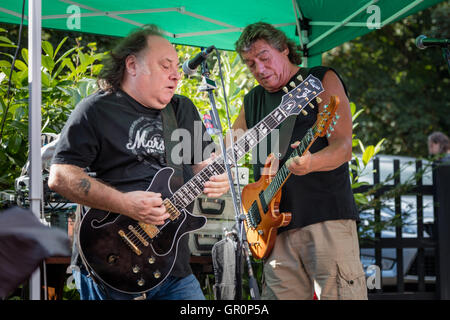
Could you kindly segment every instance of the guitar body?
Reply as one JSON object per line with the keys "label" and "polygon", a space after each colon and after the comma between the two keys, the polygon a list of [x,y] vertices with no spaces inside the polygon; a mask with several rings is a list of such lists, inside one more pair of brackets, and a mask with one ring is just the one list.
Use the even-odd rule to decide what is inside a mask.
{"label": "guitar body", "polygon": [[[84,261],[93,271],[98,278],[110,287],[121,292],[133,294],[146,292],[161,283],[170,273],[176,261],[179,241],[181,237],[189,232],[199,229],[205,225],[207,218],[200,216],[194,216],[184,209],[177,218],[166,224],[153,238],[149,237],[155,229],[152,225],[139,224],[136,220],[120,214],[95,209],[91,209],[83,216],[78,234],[78,242],[81,256]],[[172,196],[169,183],[174,169],[166,167],[158,171],[147,190],[161,194],[163,199]]]}
{"label": "guitar body", "polygon": [[[273,161],[274,157],[271,154],[266,160],[261,177],[257,182],[248,185],[244,187],[241,196],[246,218],[244,222],[249,247],[254,257],[260,259],[267,257],[272,249],[275,243],[278,228],[289,224],[291,220],[291,213],[279,213],[279,206],[281,199],[282,187],[291,174],[285,162],[278,171],[277,161]],[[330,105],[324,106],[322,111],[318,114],[316,122],[313,127],[308,130],[294,151],[290,154],[290,159],[295,157],[304,155],[319,136],[325,136],[329,128],[333,131],[331,124],[335,125],[339,117],[335,114],[339,104],[339,98],[336,96],[330,96]]]}
{"label": "guitar body", "polygon": [[264,168],[264,173],[258,181],[244,186],[241,195],[242,203],[246,220],[244,220],[244,226],[246,231],[247,241],[254,258],[261,259],[267,257],[275,243],[278,228],[289,224],[291,220],[291,213],[279,213],[279,204],[281,200],[281,190],[275,195],[271,201],[266,204],[264,200],[260,198],[261,192],[265,190],[272,180],[274,169],[276,163],[270,155],[266,160]]}

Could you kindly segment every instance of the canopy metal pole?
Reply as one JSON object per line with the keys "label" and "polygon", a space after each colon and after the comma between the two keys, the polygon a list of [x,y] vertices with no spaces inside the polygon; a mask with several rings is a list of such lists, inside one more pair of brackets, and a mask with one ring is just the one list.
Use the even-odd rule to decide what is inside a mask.
{"label": "canopy metal pole", "polygon": [[[29,0],[29,4],[28,9],[29,13],[28,28],[29,38],[28,42],[29,58],[28,64],[29,98],[29,149],[30,171],[30,208],[39,220],[41,220],[42,180],[41,139],[41,44],[41,0]],[[41,291],[40,270],[38,267],[31,277],[30,282],[30,300],[41,300]]]}
{"label": "canopy metal pole", "polygon": [[350,15],[337,25],[333,27],[323,34],[306,45],[309,49],[310,48],[320,41],[340,28],[345,25],[355,17],[363,11],[365,10],[371,5],[377,2],[379,0],[373,0],[368,3]]}
{"label": "canopy metal pole", "polygon": [[[309,40],[307,34],[308,30],[305,30],[305,41],[303,40],[303,36],[302,32],[303,32],[299,23],[299,19],[298,14],[302,15],[300,9],[299,11],[298,5],[296,0],[292,0],[294,13],[295,15],[295,22],[298,34],[300,45],[303,49],[306,44],[307,44]],[[302,60],[302,64],[304,68],[308,67],[308,57],[303,55]],[[303,19],[303,16],[301,16],[301,19]]]}
{"label": "canopy metal pole", "polygon": [[404,8],[388,18],[381,23],[381,27],[383,27],[388,24],[390,23],[408,11],[412,9],[416,6],[423,2],[423,0],[417,0],[405,7]]}

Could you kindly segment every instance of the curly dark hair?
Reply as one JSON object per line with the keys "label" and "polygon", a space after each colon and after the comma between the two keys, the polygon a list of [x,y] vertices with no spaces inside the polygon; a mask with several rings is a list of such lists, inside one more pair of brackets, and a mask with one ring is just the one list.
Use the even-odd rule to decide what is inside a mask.
{"label": "curly dark hair", "polygon": [[296,65],[300,65],[302,61],[302,57],[299,48],[294,41],[288,38],[284,32],[265,22],[256,22],[258,23],[251,24],[245,27],[235,46],[236,51],[240,54],[242,59],[242,53],[248,51],[253,43],[259,40],[264,40],[274,48],[281,52],[287,47],[289,49],[289,53],[288,57],[291,63]]}
{"label": "curly dark hair", "polygon": [[448,136],[441,132],[437,132],[434,132],[428,136],[428,141],[437,144],[439,144],[439,153],[445,153],[449,151],[450,151],[450,140]]}
{"label": "curly dark hair", "polygon": [[147,38],[150,36],[157,36],[162,37],[162,33],[156,25],[148,24],[139,29],[134,30],[126,37],[121,40],[112,50],[107,56],[104,61],[102,70],[100,71],[97,83],[100,89],[107,92],[114,92],[118,90],[122,82],[126,66],[125,63],[126,58],[131,55],[137,55],[148,47],[147,42]]}

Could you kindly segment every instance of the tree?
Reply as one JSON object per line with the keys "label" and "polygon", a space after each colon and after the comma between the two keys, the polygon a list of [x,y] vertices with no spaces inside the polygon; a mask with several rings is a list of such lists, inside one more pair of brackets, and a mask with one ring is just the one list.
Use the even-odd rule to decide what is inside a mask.
{"label": "tree", "polygon": [[438,38],[448,38],[450,30],[450,4],[446,2],[420,12],[414,15],[337,47],[324,55],[324,64],[335,67],[345,80],[351,94],[350,99],[365,110],[359,119],[360,125],[357,131],[358,137],[370,144],[375,144],[381,136],[386,138],[383,151],[388,154],[405,155],[418,157],[427,155],[426,139],[428,134],[436,130],[448,132],[450,125],[448,114],[450,109],[449,71],[439,48],[431,48],[421,51],[415,45],[415,38],[421,34]]}

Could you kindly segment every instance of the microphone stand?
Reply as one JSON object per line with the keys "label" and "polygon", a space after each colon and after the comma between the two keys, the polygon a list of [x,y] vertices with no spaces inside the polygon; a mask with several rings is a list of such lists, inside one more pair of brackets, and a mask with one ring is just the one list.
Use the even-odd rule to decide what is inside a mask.
{"label": "microphone stand", "polygon": [[[199,91],[207,91],[212,109],[211,116],[214,127],[218,132],[218,137],[224,161],[224,166],[227,173],[235,214],[237,234],[236,263],[236,293],[235,300],[242,300],[242,273],[241,269],[242,263],[242,254],[245,254],[248,265],[250,293],[251,297],[253,300],[259,299],[259,289],[255,278],[254,278],[249,255],[249,250],[242,224],[245,217],[241,212],[241,208],[242,208],[240,199],[236,193],[229,160],[226,152],[226,148],[222,134],[223,131],[216,105],[213,91],[217,88],[214,81],[209,79],[210,73],[205,59],[201,64],[201,72],[203,79],[203,86],[199,88]],[[240,191],[238,172],[238,168],[235,154],[232,151],[233,159],[232,159],[236,172],[236,178],[238,190]],[[231,129],[230,120],[227,107],[227,118],[230,130]],[[231,145],[231,150],[233,150],[233,139],[230,139]],[[220,65],[220,58],[216,48],[219,63]],[[224,91],[225,100],[226,99],[226,95]]]}

